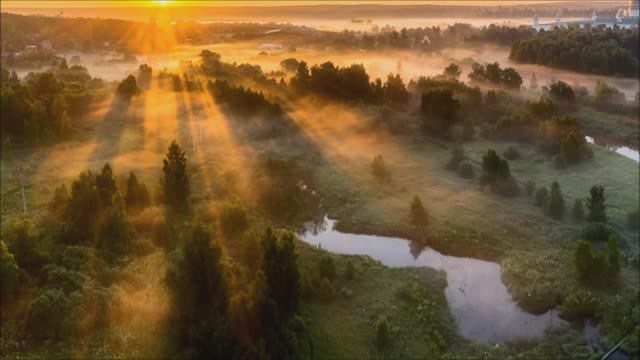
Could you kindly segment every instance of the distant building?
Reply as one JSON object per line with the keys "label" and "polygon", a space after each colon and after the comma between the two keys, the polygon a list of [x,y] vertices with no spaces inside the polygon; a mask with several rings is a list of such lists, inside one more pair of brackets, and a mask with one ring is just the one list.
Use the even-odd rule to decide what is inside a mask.
{"label": "distant building", "polygon": [[26,45],[25,48],[24,53],[27,54],[31,54],[36,53],[38,49],[36,45]]}
{"label": "distant building", "polygon": [[599,17],[595,10],[593,12],[590,20],[562,21],[559,13],[556,13],[555,21],[550,23],[540,23],[537,15],[534,15],[532,23],[532,27],[538,30],[543,29],[548,30],[557,27],[566,27],[572,25],[584,26],[588,25],[595,26],[601,26],[612,27],[617,26],[621,28],[634,28],[640,26],[640,0],[629,0],[627,9],[619,9],[617,12],[615,17]]}

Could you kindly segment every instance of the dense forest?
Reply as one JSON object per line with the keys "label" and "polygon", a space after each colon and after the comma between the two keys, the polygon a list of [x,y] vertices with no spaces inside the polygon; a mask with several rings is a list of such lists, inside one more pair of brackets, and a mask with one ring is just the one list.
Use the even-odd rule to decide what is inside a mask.
{"label": "dense forest", "polygon": [[534,38],[517,42],[511,47],[510,59],[518,62],[538,64],[586,73],[632,77],[637,77],[640,70],[640,33],[637,27],[633,29],[611,28],[601,26],[583,28],[573,27],[542,31]]}

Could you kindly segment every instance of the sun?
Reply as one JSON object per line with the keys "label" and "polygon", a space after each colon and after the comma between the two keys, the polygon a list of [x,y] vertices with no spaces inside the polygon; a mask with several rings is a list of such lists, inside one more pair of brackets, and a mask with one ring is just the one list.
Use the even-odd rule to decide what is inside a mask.
{"label": "sun", "polygon": [[154,3],[158,4],[163,6],[173,1],[174,0],[153,0]]}

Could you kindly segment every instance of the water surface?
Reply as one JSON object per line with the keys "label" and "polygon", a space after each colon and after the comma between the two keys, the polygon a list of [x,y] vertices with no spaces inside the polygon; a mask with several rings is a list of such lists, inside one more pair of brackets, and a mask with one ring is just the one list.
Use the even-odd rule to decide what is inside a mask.
{"label": "water surface", "polygon": [[470,340],[488,343],[502,343],[520,338],[541,338],[544,334],[544,329],[550,325],[558,325],[566,322],[558,317],[557,311],[553,310],[541,315],[531,314],[523,310],[515,303],[501,279],[500,265],[492,262],[469,258],[447,256],[427,247],[416,258],[411,254],[409,241],[399,238],[342,233],[334,230],[335,220],[325,218],[325,222],[319,231],[307,231],[300,237],[303,241],[320,247],[334,253],[366,255],[391,267],[411,267],[426,266],[446,272],[447,280],[445,294],[450,310],[454,317],[460,334]]}

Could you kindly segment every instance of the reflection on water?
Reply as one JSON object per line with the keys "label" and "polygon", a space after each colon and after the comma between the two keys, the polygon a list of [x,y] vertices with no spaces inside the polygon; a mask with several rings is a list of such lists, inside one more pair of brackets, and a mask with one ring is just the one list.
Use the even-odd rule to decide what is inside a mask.
{"label": "reflection on water", "polygon": [[594,138],[585,135],[585,140],[589,143],[598,145],[604,147],[609,150],[614,151],[619,154],[640,163],[640,154],[638,150],[635,150],[625,146],[620,146],[605,144],[599,144],[594,141]]}
{"label": "reflection on water", "polygon": [[541,315],[533,315],[522,310],[514,301],[501,280],[500,266],[495,263],[476,259],[447,256],[427,247],[420,253],[413,252],[416,256],[412,255],[409,241],[399,238],[341,233],[333,229],[335,221],[326,218],[324,226],[305,233],[300,237],[304,241],[335,253],[366,255],[390,267],[426,266],[447,272],[446,298],[461,335],[468,339],[488,343],[500,343],[521,338],[539,338],[543,336],[545,328],[550,325],[558,325],[565,322],[558,318],[557,312],[553,310]]}

